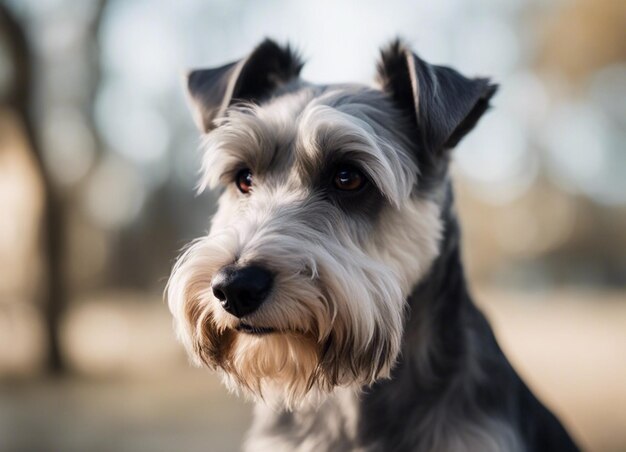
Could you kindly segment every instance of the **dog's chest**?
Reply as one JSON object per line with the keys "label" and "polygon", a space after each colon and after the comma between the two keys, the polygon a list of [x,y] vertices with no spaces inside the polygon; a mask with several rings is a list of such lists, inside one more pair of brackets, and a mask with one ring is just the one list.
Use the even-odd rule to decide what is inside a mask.
{"label": "dog's chest", "polygon": [[[359,424],[364,416],[382,417],[387,410],[381,410],[377,413],[363,413],[358,392],[340,388],[320,405],[292,411],[280,411],[263,404],[256,405],[254,421],[244,448],[246,452],[264,452],[269,450],[277,452],[343,452],[347,451],[368,452],[393,450],[462,452],[520,452],[525,450],[518,435],[512,427],[502,420],[481,415],[468,419],[443,406],[432,409],[440,415],[428,415],[420,423],[408,413],[396,417],[393,422],[405,425],[391,437],[381,431],[379,435],[363,437],[364,432]],[[385,431],[395,431],[386,427]]]}
{"label": "dog's chest", "polygon": [[337,451],[356,450],[358,396],[352,391],[345,389],[338,389],[333,396],[328,398],[320,405],[303,408],[292,412],[278,411],[263,404],[256,405],[254,421],[244,448],[248,452],[265,451],[270,450],[278,452],[287,451],[309,452],[322,450],[327,451]]}

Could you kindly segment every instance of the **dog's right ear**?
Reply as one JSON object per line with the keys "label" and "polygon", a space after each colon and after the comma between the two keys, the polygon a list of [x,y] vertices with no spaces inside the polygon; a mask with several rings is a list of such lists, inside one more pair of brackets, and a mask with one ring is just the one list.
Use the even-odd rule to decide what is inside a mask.
{"label": "dog's right ear", "polygon": [[267,38],[250,55],[243,59],[214,69],[200,69],[190,71],[187,76],[187,87],[194,113],[195,122],[203,132],[208,132],[214,128],[214,120],[223,115],[228,106],[238,101],[258,102],[270,96],[273,91],[280,86],[299,76],[303,63],[297,54],[291,50],[289,46],[282,47]]}

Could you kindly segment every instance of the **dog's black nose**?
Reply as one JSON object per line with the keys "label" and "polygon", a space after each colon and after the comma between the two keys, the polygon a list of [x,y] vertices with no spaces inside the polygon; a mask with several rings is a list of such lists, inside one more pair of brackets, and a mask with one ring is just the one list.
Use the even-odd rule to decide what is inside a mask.
{"label": "dog's black nose", "polygon": [[214,277],[212,281],[212,290],[215,297],[219,300],[226,311],[239,318],[240,318],[257,310],[266,298],[271,288],[273,280],[272,274],[267,270],[258,266],[253,265],[248,267],[238,268],[232,266],[228,266],[221,269]]}

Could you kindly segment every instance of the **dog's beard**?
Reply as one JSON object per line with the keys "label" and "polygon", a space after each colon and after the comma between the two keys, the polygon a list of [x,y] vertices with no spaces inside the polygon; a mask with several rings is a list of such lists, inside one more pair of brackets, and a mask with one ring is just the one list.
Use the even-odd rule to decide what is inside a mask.
{"label": "dog's beard", "polygon": [[[346,242],[332,246],[322,246],[323,240],[303,241],[302,236],[270,234],[258,237],[252,245],[240,230],[229,228],[193,243],[177,262],[168,285],[168,301],[175,318],[177,332],[196,363],[221,371],[229,388],[263,399],[270,396],[286,406],[293,407],[312,397],[332,391],[336,386],[365,385],[387,376],[399,351],[402,332],[404,301],[398,278],[389,267],[372,260],[355,246],[346,246]],[[211,277],[223,266],[231,263],[242,248],[241,243],[247,243],[246,258],[258,260],[271,255],[263,263],[277,275],[272,295],[258,310],[241,320],[225,312],[213,295],[211,288]],[[316,232],[306,231],[309,237]]]}
{"label": "dog's beard", "polygon": [[[178,261],[168,282],[167,296],[179,336],[196,363],[220,371],[228,387],[260,399],[272,399],[290,408],[328,393],[338,386],[363,386],[388,376],[400,350],[405,310],[405,298],[413,284],[424,275],[437,253],[440,234],[439,209],[433,201],[409,201],[403,208],[388,212],[379,229],[371,232],[373,239],[370,243],[357,243],[353,233],[337,219],[328,218],[328,213],[312,211],[315,207],[294,208],[293,212],[308,211],[309,217],[303,220],[296,215],[277,215],[275,209],[262,207],[255,218],[235,225],[222,224],[221,218],[233,218],[232,212],[218,211],[211,234],[192,243]],[[236,261],[242,265],[251,262],[260,263],[275,275],[274,287],[269,297],[257,310],[240,320],[226,312],[212,293],[211,280],[216,271]],[[328,228],[312,224],[317,218],[327,218]]]}

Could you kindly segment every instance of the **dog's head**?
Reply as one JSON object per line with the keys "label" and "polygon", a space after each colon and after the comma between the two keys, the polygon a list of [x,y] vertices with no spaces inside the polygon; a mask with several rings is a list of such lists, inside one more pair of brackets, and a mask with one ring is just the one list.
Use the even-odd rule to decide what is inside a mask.
{"label": "dog's head", "polygon": [[271,392],[289,407],[310,393],[326,393],[337,386],[366,385],[388,376],[400,350],[407,296],[437,256],[441,232],[440,205],[450,149],[478,122],[496,88],[485,79],[469,79],[450,69],[425,63],[399,41],[382,51],[376,87],[349,84],[318,86],[298,78],[302,64],[296,54],[267,40],[244,59],[218,68],[190,72],[187,81],[198,125],[205,131],[201,188],[221,187],[219,206],[209,234],[193,242],[177,261],[168,285],[167,296],[179,336],[196,362],[221,371],[229,386],[260,397]]}

